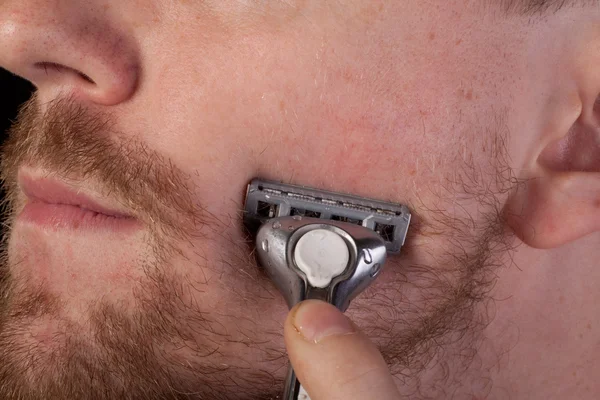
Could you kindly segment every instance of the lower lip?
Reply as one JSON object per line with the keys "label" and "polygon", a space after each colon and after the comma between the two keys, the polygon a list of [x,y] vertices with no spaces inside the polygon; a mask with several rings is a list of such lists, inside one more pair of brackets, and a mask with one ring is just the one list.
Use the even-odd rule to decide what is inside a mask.
{"label": "lower lip", "polygon": [[55,229],[105,231],[116,231],[120,232],[134,230],[140,226],[138,221],[133,218],[112,216],[95,212],[71,205],[57,204],[52,204],[34,201],[26,204],[19,216],[17,221],[41,226],[47,228]]}

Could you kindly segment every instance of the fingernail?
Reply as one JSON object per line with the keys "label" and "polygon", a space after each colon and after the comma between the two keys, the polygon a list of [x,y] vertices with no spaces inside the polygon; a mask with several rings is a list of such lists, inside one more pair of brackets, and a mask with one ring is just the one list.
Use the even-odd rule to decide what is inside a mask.
{"label": "fingernail", "polygon": [[296,310],[294,315],[293,324],[306,340],[317,343],[327,337],[338,335],[344,335],[352,333],[355,331],[353,326],[349,319],[334,306],[324,302],[315,300],[309,300],[301,303]]}

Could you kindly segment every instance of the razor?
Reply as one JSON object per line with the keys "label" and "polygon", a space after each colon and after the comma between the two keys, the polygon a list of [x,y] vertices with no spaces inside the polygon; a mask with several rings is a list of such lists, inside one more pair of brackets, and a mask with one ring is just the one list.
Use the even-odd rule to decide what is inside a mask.
{"label": "razor", "polygon": [[[257,260],[283,296],[290,309],[300,302],[309,299],[317,299],[331,303],[344,313],[349,306],[351,301],[367,288],[381,272],[388,254],[398,254],[405,242],[412,215],[406,206],[361,197],[258,179],[253,179],[248,186],[245,204],[244,225],[255,236]],[[285,386],[283,400],[301,400],[309,398],[290,367]]]}

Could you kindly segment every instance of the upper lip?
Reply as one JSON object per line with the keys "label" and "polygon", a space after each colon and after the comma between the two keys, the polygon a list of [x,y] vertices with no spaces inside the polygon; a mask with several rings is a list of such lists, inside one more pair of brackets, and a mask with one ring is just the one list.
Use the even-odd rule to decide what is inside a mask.
{"label": "upper lip", "polygon": [[94,195],[84,193],[80,189],[72,187],[63,182],[50,178],[37,178],[25,173],[19,173],[18,182],[20,188],[29,201],[36,201],[49,204],[73,206],[97,213],[118,218],[129,218],[132,216],[114,207],[103,205],[101,200],[93,199]]}

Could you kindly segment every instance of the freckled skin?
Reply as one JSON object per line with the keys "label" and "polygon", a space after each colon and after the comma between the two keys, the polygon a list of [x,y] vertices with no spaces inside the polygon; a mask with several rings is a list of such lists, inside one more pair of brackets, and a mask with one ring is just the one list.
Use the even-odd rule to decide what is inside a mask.
{"label": "freckled skin", "polygon": [[[255,176],[406,204],[414,211],[414,234],[403,257],[391,257],[374,286],[354,303],[348,314],[385,352],[394,350],[394,339],[419,330],[423,309],[450,295],[429,298],[418,285],[461,291],[452,285],[470,264],[457,266],[447,260],[460,260],[463,253],[476,253],[485,225],[503,211],[512,194],[498,186],[499,165],[519,178],[535,164],[539,136],[552,116],[552,102],[571,105],[575,72],[571,64],[584,49],[595,48],[580,39],[599,27],[600,15],[589,7],[565,10],[539,20],[493,12],[473,1],[453,0],[443,2],[350,0],[342,2],[311,0],[274,1],[42,0],[5,0],[0,3],[0,65],[35,82],[42,110],[53,100],[69,94],[90,110],[111,115],[115,126],[105,133],[140,142],[188,175],[194,200],[206,213],[208,222],[165,263],[169,273],[186,278],[182,297],[197,305],[212,325],[195,339],[207,344],[201,357],[180,343],[160,343],[172,351],[177,365],[197,362],[239,368],[219,379],[265,392],[284,378],[286,362],[280,328],[288,309],[271,283],[255,269],[239,217],[246,185]],[[597,230],[562,247],[539,250],[522,243],[536,234],[533,230],[510,243],[511,251],[493,255],[493,283],[474,314],[487,316],[478,331],[445,329],[458,337],[475,337],[466,349],[449,344],[406,365],[414,346],[389,362],[401,392],[409,397],[418,392],[428,398],[491,398],[540,399],[561,398],[596,399],[600,391],[598,372],[600,325],[594,323],[600,298],[599,239]],[[60,316],[91,336],[87,320],[90,305],[106,300],[129,309],[145,278],[143,270],[153,262],[145,232],[127,236],[43,232],[18,224],[11,234],[10,249],[12,272],[32,286],[43,284],[64,303]],[[43,318],[24,341],[28,345],[40,340],[48,349],[58,344],[48,339],[65,326]],[[32,67],[40,61],[61,63],[90,77],[94,85],[71,72]],[[568,219],[545,219],[548,230],[560,232],[566,222],[579,221],[571,212]],[[252,380],[258,370],[277,380],[259,384]],[[465,354],[474,354],[473,362],[464,366]],[[506,157],[499,153],[495,139],[499,138]],[[600,209],[600,199],[587,205]],[[434,275],[433,283],[418,281]],[[236,396],[239,388],[224,388]]]}

